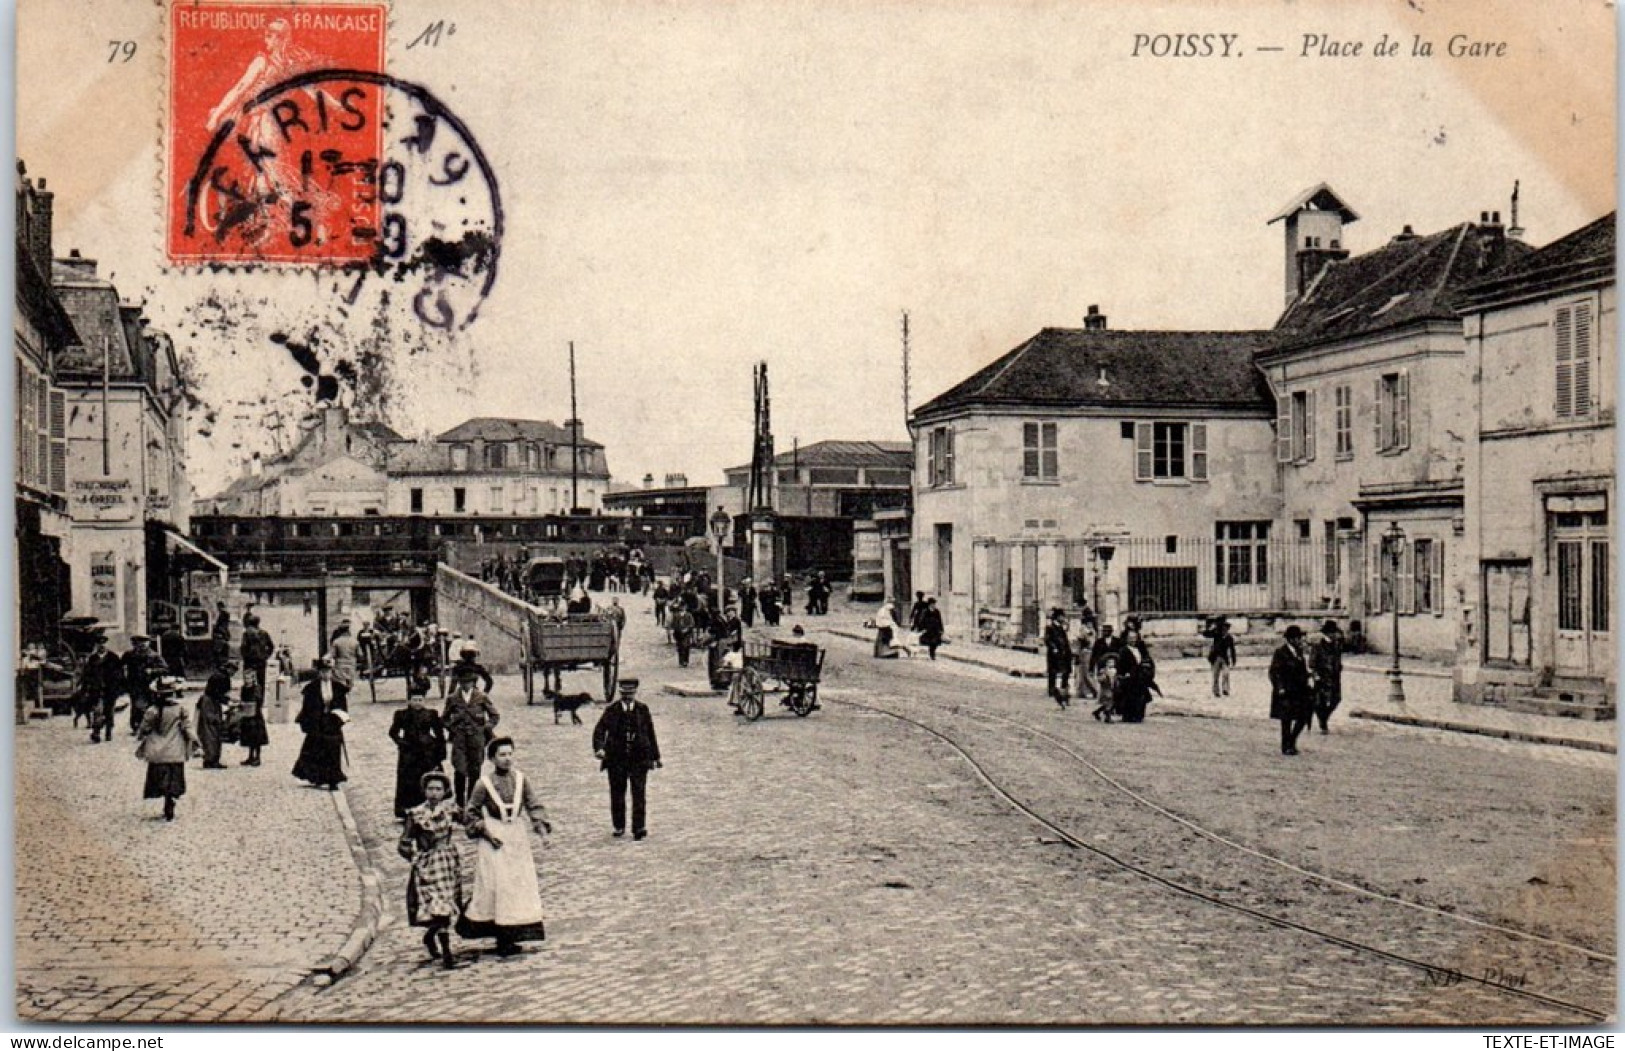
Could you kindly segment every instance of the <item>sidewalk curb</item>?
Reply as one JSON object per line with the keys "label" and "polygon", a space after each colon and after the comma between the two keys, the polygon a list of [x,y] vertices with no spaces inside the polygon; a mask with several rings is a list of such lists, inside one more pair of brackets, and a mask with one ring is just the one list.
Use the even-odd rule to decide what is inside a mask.
{"label": "sidewalk curb", "polygon": [[[990,670],[1016,678],[1039,679],[1044,678],[1044,672],[1030,671],[976,658],[961,656],[944,649],[939,649],[938,655],[940,659],[950,660]],[[817,630],[846,639],[867,643],[873,642],[872,637],[840,629],[820,626]]]}
{"label": "sidewalk curb", "polygon": [[1557,746],[1616,755],[1617,747],[1607,743],[1574,738],[1567,738],[1515,730],[1500,729],[1425,717],[1359,710],[1351,710],[1350,717],[1414,727],[1443,730],[1521,742]]}
{"label": "sidewalk curb", "polygon": [[383,913],[381,880],[363,841],[345,790],[333,793],[335,807],[362,884],[361,906],[350,932],[336,954],[325,958],[312,969],[312,979],[319,985],[326,985],[342,977],[358,962],[377,936]]}

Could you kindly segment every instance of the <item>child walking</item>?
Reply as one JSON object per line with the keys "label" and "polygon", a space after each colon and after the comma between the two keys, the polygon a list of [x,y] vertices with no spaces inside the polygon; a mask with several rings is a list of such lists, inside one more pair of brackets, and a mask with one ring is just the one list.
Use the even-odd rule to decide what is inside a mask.
{"label": "child walking", "polygon": [[461,827],[461,813],[456,805],[448,801],[452,786],[450,777],[437,769],[423,774],[421,781],[425,802],[406,811],[406,823],[398,848],[401,855],[413,863],[407,886],[407,911],[410,924],[426,928],[423,943],[432,959],[439,959],[445,969],[453,969],[455,964],[450,945],[449,929],[458,915],[461,889],[461,862],[452,834]]}

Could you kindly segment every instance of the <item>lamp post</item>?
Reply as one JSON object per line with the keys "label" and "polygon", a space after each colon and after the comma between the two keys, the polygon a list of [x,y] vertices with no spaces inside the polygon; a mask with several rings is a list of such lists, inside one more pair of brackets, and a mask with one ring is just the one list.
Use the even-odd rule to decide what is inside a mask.
{"label": "lamp post", "polygon": [[1094,551],[1096,562],[1094,577],[1094,611],[1097,623],[1102,625],[1105,621],[1105,613],[1101,605],[1100,582],[1102,574],[1108,570],[1110,562],[1115,552],[1115,546],[1107,541],[1095,544]]}
{"label": "lamp post", "polygon": [[1405,696],[1400,661],[1399,594],[1402,551],[1407,537],[1396,521],[1381,535],[1387,543],[1390,564],[1392,585],[1390,596],[1392,607],[1392,660],[1388,675],[1389,684],[1388,701],[1395,704],[1405,704]]}
{"label": "lamp post", "polygon": [[723,542],[731,527],[731,518],[720,504],[709,520],[710,530],[715,541],[717,553],[717,603],[715,608],[719,614],[725,604],[725,570]]}

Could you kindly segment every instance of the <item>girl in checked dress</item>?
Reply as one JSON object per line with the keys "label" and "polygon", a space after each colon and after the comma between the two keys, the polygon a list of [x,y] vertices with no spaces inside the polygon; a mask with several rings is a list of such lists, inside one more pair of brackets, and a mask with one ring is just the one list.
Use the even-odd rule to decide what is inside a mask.
{"label": "girl in checked dress", "polygon": [[422,942],[432,958],[441,959],[444,969],[455,967],[449,939],[449,929],[458,915],[461,890],[461,864],[453,834],[461,827],[461,811],[447,799],[451,791],[451,779],[437,769],[423,774],[421,781],[425,802],[408,810],[399,849],[400,854],[413,863],[407,886],[407,910],[410,925],[426,927]]}

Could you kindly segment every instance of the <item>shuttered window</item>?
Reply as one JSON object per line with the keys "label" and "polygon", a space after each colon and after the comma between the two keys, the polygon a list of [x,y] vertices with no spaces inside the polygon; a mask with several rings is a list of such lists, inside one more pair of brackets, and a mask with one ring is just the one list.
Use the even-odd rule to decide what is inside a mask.
{"label": "shuttered window", "polygon": [[1208,436],[1206,423],[1164,422],[1138,422],[1134,424],[1135,450],[1135,479],[1140,481],[1188,479],[1194,481],[1207,481],[1209,473]]}
{"label": "shuttered window", "polygon": [[1190,433],[1190,478],[1195,481],[1206,481],[1208,477],[1207,428],[1206,423],[1192,423]]}
{"label": "shuttered window", "polygon": [[1347,385],[1340,385],[1335,388],[1335,412],[1336,456],[1340,459],[1351,457],[1353,452],[1352,439],[1352,388]]}
{"label": "shuttered window", "polygon": [[1410,443],[1410,381],[1407,369],[1403,369],[1378,377],[1375,389],[1376,411],[1375,415],[1376,435],[1376,446],[1379,452],[1394,452],[1408,448]]}
{"label": "shuttered window", "polygon": [[1147,481],[1153,479],[1153,432],[1151,423],[1141,422],[1135,424],[1135,477],[1137,481]]}
{"label": "shuttered window", "polygon": [[1555,342],[1556,386],[1555,414],[1560,418],[1579,418],[1589,416],[1593,408],[1593,380],[1595,347],[1594,330],[1594,305],[1588,299],[1556,308],[1553,325]]}
{"label": "shuttered window", "polygon": [[62,495],[66,495],[66,459],[67,447],[65,425],[65,394],[61,391],[51,391],[50,396],[50,488],[52,492]]}

